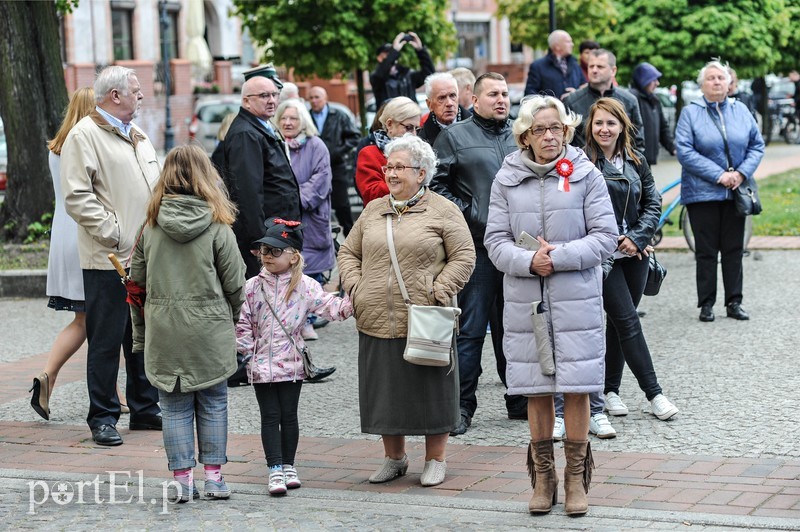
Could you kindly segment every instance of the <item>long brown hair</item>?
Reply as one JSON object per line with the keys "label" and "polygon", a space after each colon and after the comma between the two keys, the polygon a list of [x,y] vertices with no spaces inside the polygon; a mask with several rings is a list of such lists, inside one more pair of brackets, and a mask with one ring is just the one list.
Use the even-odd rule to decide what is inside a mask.
{"label": "long brown hair", "polygon": [[590,108],[585,128],[585,135],[586,141],[585,152],[595,165],[598,159],[603,152],[593,135],[592,129],[592,125],[596,112],[600,110],[607,112],[616,118],[622,126],[621,131],[616,143],[615,152],[628,157],[638,165],[642,163],[634,150],[632,141],[633,133],[633,126],[621,103],[615,99],[611,98],[600,98]]}
{"label": "long brown hair", "polygon": [[92,112],[95,108],[95,100],[93,88],[88,87],[83,87],[76,90],[70,99],[66,109],[64,118],[58,131],[53,139],[48,142],[48,149],[56,155],[60,155],[64,143],[70,130],[83,118]]}
{"label": "long brown hair", "polygon": [[198,145],[190,144],[176,147],[168,153],[162,171],[153,191],[153,195],[148,206],[146,222],[152,226],[156,225],[161,203],[164,196],[186,195],[193,195],[206,201],[211,209],[212,221],[229,225],[235,221],[237,211],[236,207],[229,198],[228,192],[220,176],[211,163],[206,153]]}

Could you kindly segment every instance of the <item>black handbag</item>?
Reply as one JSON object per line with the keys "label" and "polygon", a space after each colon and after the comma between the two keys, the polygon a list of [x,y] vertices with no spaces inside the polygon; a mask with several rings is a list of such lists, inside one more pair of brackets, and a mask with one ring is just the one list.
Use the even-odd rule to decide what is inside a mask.
{"label": "black handbag", "polygon": [[237,369],[234,374],[229,377],[227,383],[228,387],[246,386],[250,384],[247,374],[247,364],[252,357],[252,354],[245,355],[238,353],[236,354],[237,362]]}
{"label": "black handbag", "polygon": [[737,215],[741,217],[745,217],[751,215],[759,215],[762,211],[762,205],[758,194],[758,190],[755,182],[748,179],[743,182],[734,192],[734,202]]}
{"label": "black handbag", "polygon": [[649,256],[649,266],[647,278],[644,290],[644,295],[650,296],[654,296],[658,294],[663,281],[667,274],[667,270],[662,264],[657,261],[655,252],[651,252]]}

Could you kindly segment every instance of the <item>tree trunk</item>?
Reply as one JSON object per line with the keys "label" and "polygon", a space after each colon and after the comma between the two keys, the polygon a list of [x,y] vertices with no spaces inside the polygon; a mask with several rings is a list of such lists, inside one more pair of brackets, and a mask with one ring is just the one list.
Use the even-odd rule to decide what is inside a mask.
{"label": "tree trunk", "polygon": [[67,94],[60,54],[59,33],[55,3],[51,1],[4,2],[0,3],[0,105],[8,146],[8,180],[5,200],[0,209],[0,227],[4,228],[5,236],[12,241],[24,239],[29,224],[40,220],[43,214],[53,211],[54,194],[48,163],[47,141],[53,137],[60,125],[67,102]]}
{"label": "tree trunk", "polygon": [[368,135],[368,129],[372,124],[367,124],[366,113],[364,77],[364,70],[359,68],[355,70],[355,76],[357,84],[357,91],[359,111],[362,135]]}

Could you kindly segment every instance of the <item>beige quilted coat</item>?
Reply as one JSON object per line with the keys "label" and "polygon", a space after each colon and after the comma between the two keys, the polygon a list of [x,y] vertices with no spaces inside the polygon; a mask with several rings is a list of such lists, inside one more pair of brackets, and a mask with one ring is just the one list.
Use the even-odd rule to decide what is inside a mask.
{"label": "beige quilted coat", "polygon": [[470,232],[462,214],[455,204],[432,191],[428,190],[416,205],[399,217],[392,209],[388,195],[370,202],[360,216],[338,253],[338,261],[342,285],[352,301],[359,331],[378,338],[401,338],[407,335],[407,312],[392,266],[387,244],[385,216],[392,216],[395,246],[402,275],[412,303],[420,305],[451,305],[452,297],[460,291],[469,279],[475,264],[475,251]]}

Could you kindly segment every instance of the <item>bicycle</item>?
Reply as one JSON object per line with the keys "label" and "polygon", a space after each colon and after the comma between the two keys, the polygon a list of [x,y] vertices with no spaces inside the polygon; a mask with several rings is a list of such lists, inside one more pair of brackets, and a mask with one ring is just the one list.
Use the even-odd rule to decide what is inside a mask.
{"label": "bicycle", "polygon": [[[681,197],[680,192],[662,211],[655,234],[651,240],[651,244],[655,247],[663,239],[663,227],[666,225],[673,225],[674,223],[671,218],[672,213],[680,206],[679,222],[679,229],[681,229],[690,251],[695,252],[695,243],[694,236],[691,226],[688,210],[685,205],[681,205]],[[744,244],[745,254],[749,254],[747,247],[752,236],[753,226],[752,216],[748,216],[745,221]],[[681,179],[679,178],[668,184],[661,192],[662,197],[669,191],[681,185]]]}

